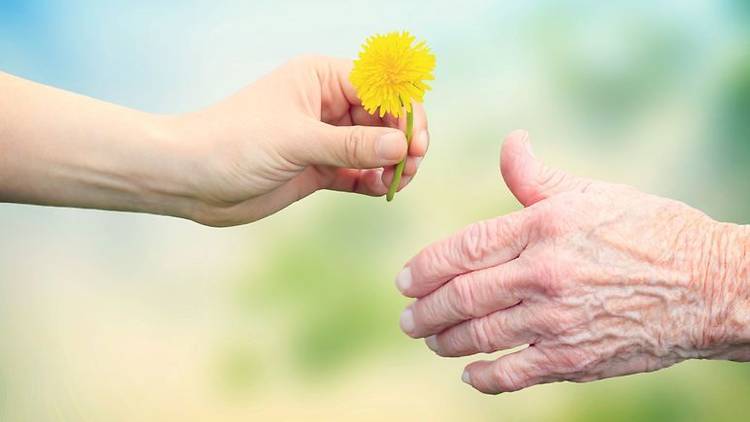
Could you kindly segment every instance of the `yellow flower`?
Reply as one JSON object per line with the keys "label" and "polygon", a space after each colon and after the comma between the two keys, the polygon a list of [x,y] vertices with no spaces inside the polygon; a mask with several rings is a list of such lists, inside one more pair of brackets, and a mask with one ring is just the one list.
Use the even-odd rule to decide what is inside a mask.
{"label": "yellow flower", "polygon": [[393,32],[383,35],[377,34],[367,39],[351,72],[350,79],[366,111],[372,115],[379,107],[379,116],[382,117],[387,113],[399,118],[404,107],[410,113],[412,101],[422,102],[424,93],[431,88],[424,81],[434,79],[433,72],[435,67],[436,59],[424,42],[419,42],[414,45],[415,37],[407,32]]}

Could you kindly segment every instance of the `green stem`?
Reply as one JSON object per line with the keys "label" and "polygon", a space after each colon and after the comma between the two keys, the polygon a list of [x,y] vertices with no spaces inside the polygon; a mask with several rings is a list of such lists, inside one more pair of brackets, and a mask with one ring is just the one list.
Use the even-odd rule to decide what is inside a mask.
{"label": "green stem", "polygon": [[406,130],[407,148],[407,156],[395,167],[393,178],[386,196],[388,202],[392,201],[400,184],[406,161],[408,157],[408,148],[411,142],[413,133],[413,111],[408,111],[407,114]]}

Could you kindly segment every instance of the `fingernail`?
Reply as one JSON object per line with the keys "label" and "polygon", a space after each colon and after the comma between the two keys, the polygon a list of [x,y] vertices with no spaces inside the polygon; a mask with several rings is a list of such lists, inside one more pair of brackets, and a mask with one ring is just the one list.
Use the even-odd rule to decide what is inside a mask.
{"label": "fingernail", "polygon": [[379,158],[384,160],[391,161],[402,159],[405,144],[406,142],[404,134],[399,131],[391,131],[380,137],[376,148],[376,152]]}
{"label": "fingernail", "polygon": [[426,344],[429,349],[436,353],[438,353],[438,346],[437,342],[436,335],[433,335],[426,338],[425,341]]}
{"label": "fingernail", "polygon": [[418,169],[423,159],[423,157],[419,157],[417,158],[416,159],[416,166]]}
{"label": "fingernail", "polygon": [[400,326],[403,331],[407,333],[411,333],[415,327],[414,319],[412,310],[409,307],[402,312],[400,319]]}
{"label": "fingernail", "polygon": [[396,286],[402,293],[409,289],[412,283],[412,276],[411,271],[409,267],[404,267],[399,273],[396,278]]}
{"label": "fingernail", "polygon": [[471,385],[471,377],[468,371],[466,370],[464,370],[464,371],[461,378],[464,383]]}

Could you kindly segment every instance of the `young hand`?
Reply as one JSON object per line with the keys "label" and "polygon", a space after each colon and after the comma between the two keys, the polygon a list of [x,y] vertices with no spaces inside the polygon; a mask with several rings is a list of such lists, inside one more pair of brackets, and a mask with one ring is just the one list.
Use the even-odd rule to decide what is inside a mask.
{"label": "young hand", "polygon": [[[267,216],[322,188],[377,196],[384,195],[393,176],[393,166],[408,154],[406,140],[402,130],[405,122],[370,115],[364,111],[348,79],[351,61],[321,57],[306,57],[293,60],[229,98],[205,110],[174,116],[162,116],[137,111],[34,83],[0,73],[0,181],[0,201],[155,213],[183,217],[214,226],[226,226],[251,222]],[[415,130],[401,187],[413,177],[428,145],[427,121],[422,107],[415,105]]]}
{"label": "young hand", "polygon": [[[362,107],[348,79],[351,61],[324,57],[305,57],[293,60],[226,100],[203,111],[180,116],[173,120],[175,131],[189,149],[195,171],[187,174],[199,205],[191,217],[208,225],[229,225],[253,221],[270,214],[320,189],[329,189],[378,196],[384,195],[393,176],[393,166],[407,154],[407,144],[402,130],[404,123],[388,117],[382,118],[368,114]],[[419,162],[426,152],[428,145],[427,123],[423,108],[417,104],[415,108],[415,136],[408,152],[409,156],[401,187],[405,186],[416,173]]]}

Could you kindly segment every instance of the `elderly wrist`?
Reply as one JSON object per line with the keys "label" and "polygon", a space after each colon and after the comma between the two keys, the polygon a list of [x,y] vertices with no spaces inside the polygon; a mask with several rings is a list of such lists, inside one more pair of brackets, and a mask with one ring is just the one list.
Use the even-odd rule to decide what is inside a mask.
{"label": "elderly wrist", "polygon": [[711,250],[705,270],[704,290],[707,304],[704,332],[699,347],[707,358],[742,360],[750,360],[750,227],[731,224],[718,223],[711,239]]}

